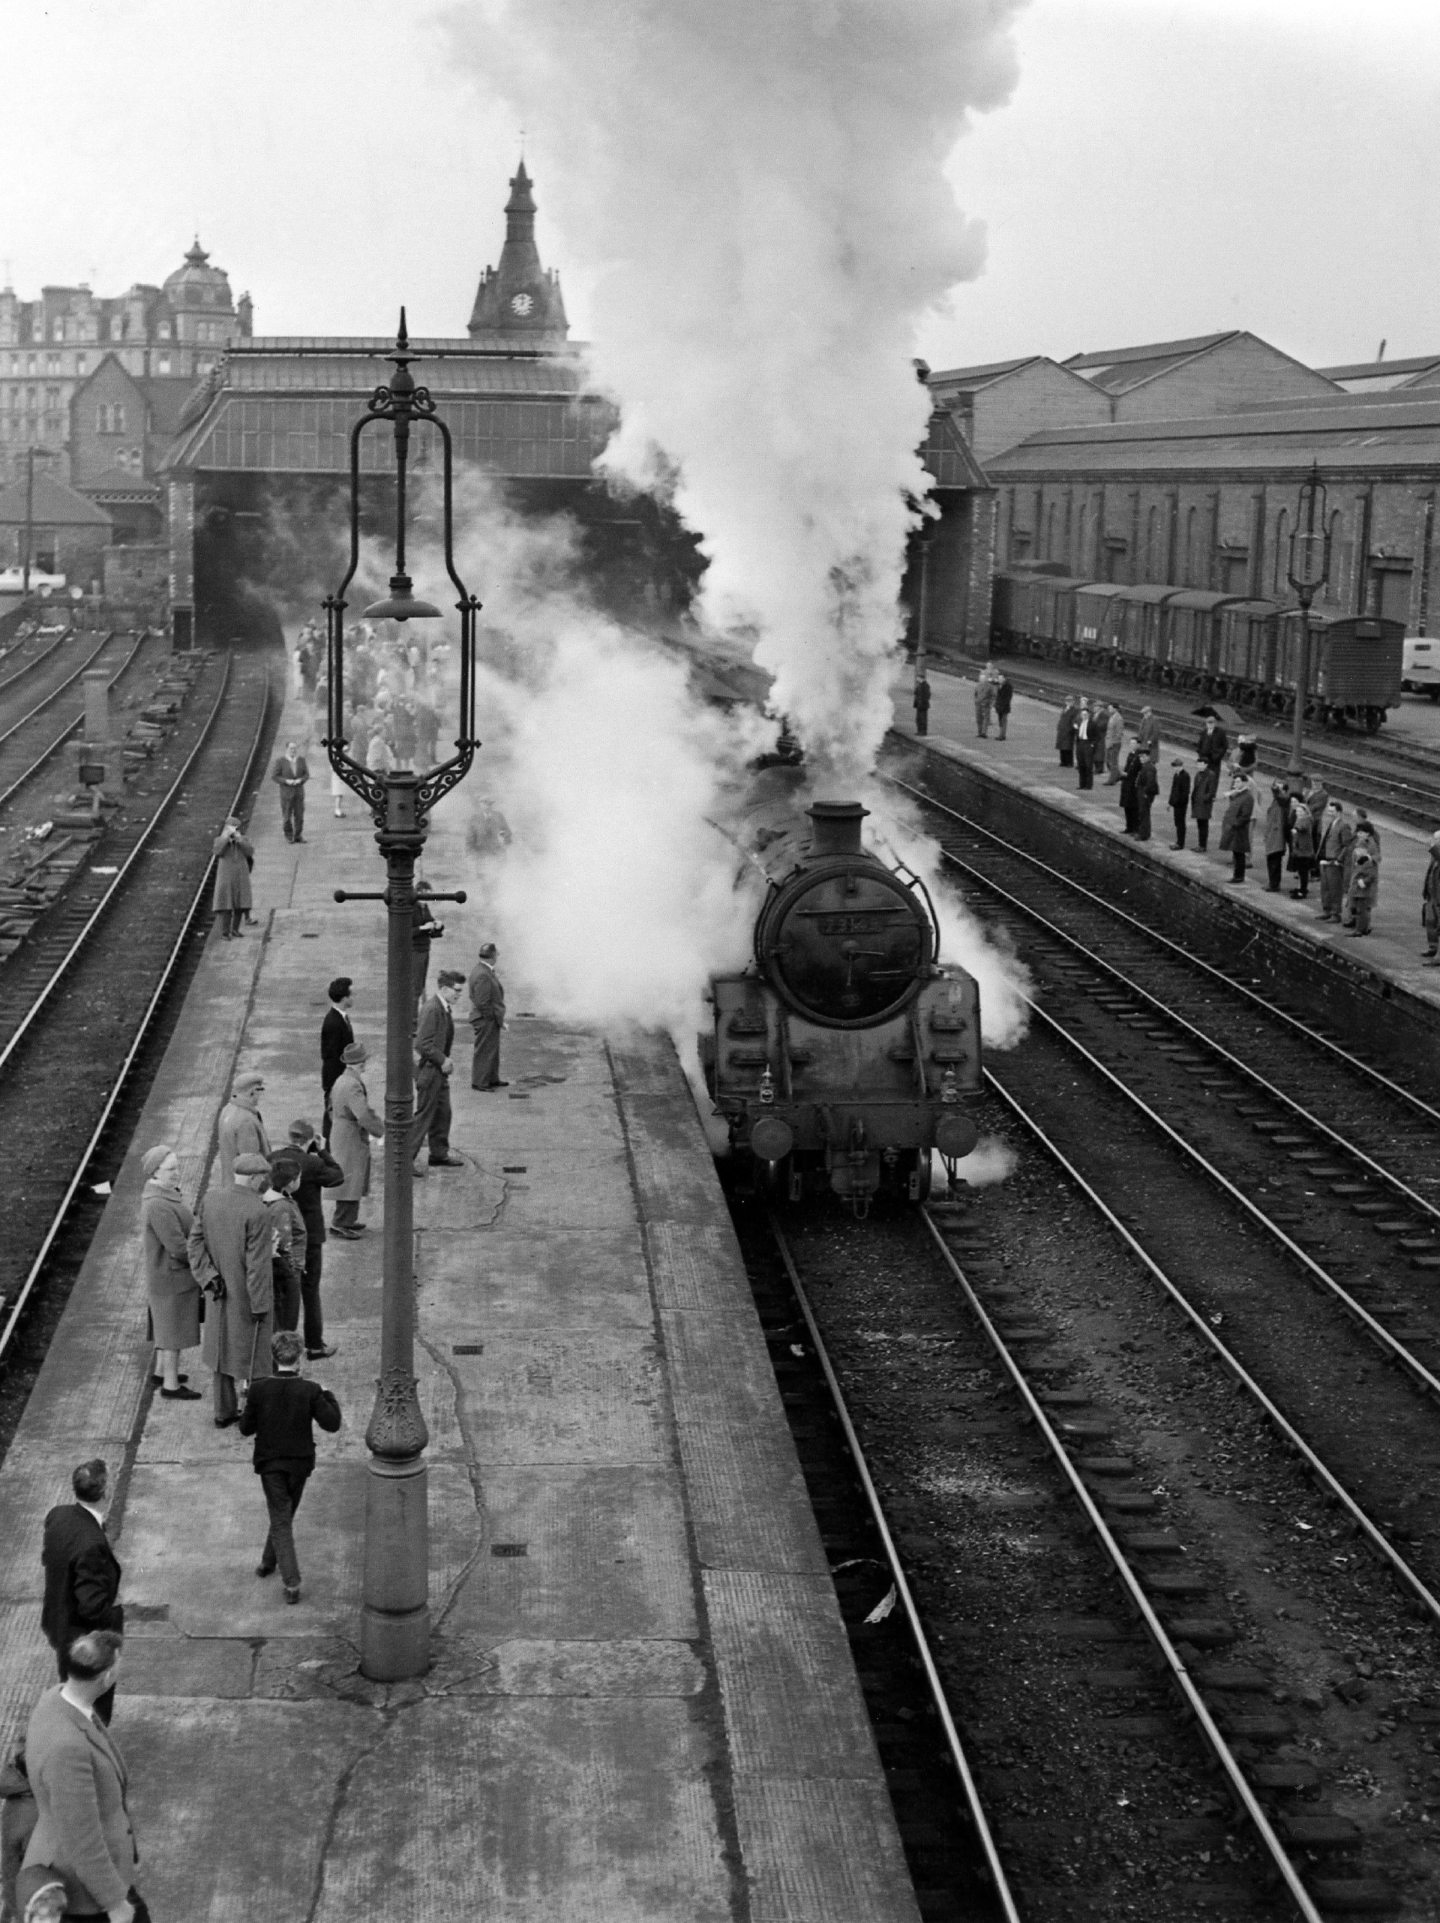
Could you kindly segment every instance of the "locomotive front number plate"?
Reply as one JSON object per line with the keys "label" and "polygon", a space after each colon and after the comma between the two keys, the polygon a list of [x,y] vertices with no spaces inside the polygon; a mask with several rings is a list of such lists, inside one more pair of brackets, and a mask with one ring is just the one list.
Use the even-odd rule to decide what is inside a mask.
{"label": "locomotive front number plate", "polygon": [[814,918],[818,932],[825,935],[869,934],[879,929],[908,921],[908,916],[888,910],[835,913],[799,910],[800,915]]}

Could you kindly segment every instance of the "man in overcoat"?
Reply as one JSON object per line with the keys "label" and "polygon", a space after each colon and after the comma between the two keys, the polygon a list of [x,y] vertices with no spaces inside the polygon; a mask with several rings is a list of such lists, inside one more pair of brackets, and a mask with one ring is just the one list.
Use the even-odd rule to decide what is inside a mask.
{"label": "man in overcoat", "polygon": [[1168,800],[1175,826],[1175,851],[1184,851],[1186,840],[1187,813],[1191,791],[1191,778],[1182,761],[1176,757],[1171,763],[1173,771]]}
{"label": "man in overcoat", "polygon": [[337,977],[331,981],[327,991],[330,1005],[322,1023],[320,1041],[322,1094],[324,1107],[323,1122],[323,1139],[328,1148],[331,1135],[331,1090],[343,1071],[343,1052],[355,1039],[350,1012],[353,1002],[353,980],[348,977]]}
{"label": "man in overcoat", "polygon": [[471,1087],[481,1091],[509,1085],[499,1077],[500,1056],[500,1033],[504,1026],[505,996],[495,968],[499,951],[494,943],[486,943],[481,947],[467,984],[474,1038]]}
{"label": "man in overcoat", "polygon": [[320,1288],[323,1269],[323,1247],[326,1236],[321,1191],[342,1186],[345,1174],[333,1156],[324,1148],[308,1120],[302,1118],[290,1123],[289,1142],[301,1159],[301,1178],[295,1197],[306,1231],[305,1262],[301,1283],[303,1331],[306,1354],[312,1359],[324,1359],[336,1353],[335,1346],[325,1340]]}
{"label": "man in overcoat", "polygon": [[1232,885],[1244,883],[1251,843],[1251,828],[1255,807],[1255,795],[1253,787],[1243,770],[1237,768],[1232,775],[1218,846],[1222,852],[1230,852],[1232,856],[1232,875],[1228,879]]}
{"label": "man in overcoat", "polygon": [[246,1071],[235,1078],[230,1101],[221,1110],[217,1128],[217,1156],[220,1184],[228,1187],[234,1175],[236,1162],[241,1155],[269,1155],[271,1151],[267,1132],[258,1106],[264,1087],[264,1077],[257,1071]]}
{"label": "man in overcoat", "polygon": [[270,1183],[270,1162],[264,1155],[248,1154],[238,1158],[231,1184],[211,1184],[200,1203],[189,1241],[190,1269],[210,1299],[202,1333],[202,1358],[213,1371],[214,1424],[221,1429],[239,1422],[238,1382],[269,1374],[274,1305],[272,1263],[275,1240],[274,1221],[261,1196]]}
{"label": "man in overcoat", "polygon": [[1112,704],[1106,722],[1104,742],[1104,753],[1107,785],[1114,785],[1121,780],[1120,758],[1125,730],[1123,715],[1118,704]]}
{"label": "man in overcoat", "polygon": [[282,812],[282,825],[286,841],[303,843],[304,809],[304,790],[310,776],[307,764],[295,740],[286,743],[285,754],[277,759],[272,777],[279,787]]}
{"label": "man in overcoat", "polygon": [[457,970],[441,970],[435,994],[427,1000],[420,1015],[415,1044],[417,1059],[415,1106],[409,1148],[418,1176],[427,1172],[418,1158],[428,1139],[429,1167],[450,1168],[463,1166],[463,1159],[450,1153],[449,1137],[452,1115],[450,1084],[454,1038],[453,1010],[466,977]]}
{"label": "man in overcoat", "polygon": [[1002,669],[997,678],[994,709],[998,725],[999,738],[1003,740],[1007,738],[1008,721],[1014,699],[1014,686]]}
{"label": "man in overcoat", "polygon": [[1142,708],[1141,718],[1136,730],[1136,744],[1142,754],[1153,763],[1158,763],[1160,748],[1160,737],[1159,724],[1155,717],[1153,708],[1147,705]]}
{"label": "man in overcoat", "polygon": [[[103,1459],[93,1459],[77,1466],[71,1475],[75,1502],[56,1506],[47,1513],[44,1524],[42,1556],[45,1584],[41,1618],[42,1631],[56,1653],[60,1679],[67,1679],[70,1646],[76,1638],[96,1629],[124,1632],[124,1613],[118,1599],[122,1570],[104,1529],[108,1496],[108,1469]],[[108,1723],[113,1702],[113,1691],[97,1704],[97,1713]]]}
{"label": "man in overcoat", "polygon": [[1079,715],[1079,706],[1076,696],[1070,695],[1065,700],[1057,720],[1055,738],[1060,767],[1071,767],[1074,762],[1074,753]]}
{"label": "man in overcoat", "polygon": [[107,1917],[111,1923],[149,1923],[149,1911],[133,1886],[139,1855],[127,1802],[128,1776],[122,1756],[99,1713],[100,1702],[113,1694],[120,1667],[121,1636],[99,1629],[77,1637],[67,1651],[70,1672],[65,1681],[43,1692],[29,1718],[25,1749],[28,1776],[36,1798],[37,1821],[26,1850],[20,1881],[45,1886],[38,1873],[52,1874],[65,1885],[65,1917]]}
{"label": "man in overcoat", "polygon": [[1422,954],[1422,964],[1428,966],[1440,966],[1440,831],[1436,831],[1430,839],[1426,872],[1422,880],[1421,903],[1423,928],[1427,945]]}
{"label": "man in overcoat", "polygon": [[1217,779],[1229,749],[1228,735],[1216,716],[1211,713],[1205,717],[1197,743],[1197,758],[1215,769]]}
{"label": "man in overcoat", "polygon": [[363,1071],[369,1055],[363,1043],[351,1043],[343,1052],[341,1076],[331,1089],[332,1115],[331,1149],[343,1172],[344,1180],[335,1192],[336,1203],[330,1232],[342,1240],[356,1239],[366,1231],[358,1219],[360,1201],[369,1191],[370,1139],[384,1137],[384,1121],[370,1106]]}
{"label": "man in overcoat", "polygon": [[229,939],[239,936],[252,905],[250,870],[253,859],[253,845],[243,833],[238,818],[230,816],[211,846],[215,861],[213,910],[221,924],[223,937]]}
{"label": "man in overcoat", "polygon": [[[1077,772],[1077,787],[1082,790],[1093,788],[1094,748],[1092,734],[1092,715],[1087,698],[1081,696],[1075,717],[1074,760]],[[1103,720],[1101,726],[1103,736]]]}
{"label": "man in overcoat", "polygon": [[1203,853],[1207,849],[1210,822],[1219,785],[1218,767],[1213,762],[1202,759],[1197,766],[1191,786],[1191,816],[1195,823],[1197,848]]}
{"label": "man in overcoat", "polygon": [[1327,805],[1317,841],[1317,850],[1322,907],[1321,920],[1340,921],[1343,892],[1344,863],[1354,832],[1340,802],[1331,800]]}
{"label": "man in overcoat", "polygon": [[915,731],[918,736],[926,736],[928,732],[928,719],[932,696],[928,679],[923,673],[915,677],[912,699],[915,716]]}

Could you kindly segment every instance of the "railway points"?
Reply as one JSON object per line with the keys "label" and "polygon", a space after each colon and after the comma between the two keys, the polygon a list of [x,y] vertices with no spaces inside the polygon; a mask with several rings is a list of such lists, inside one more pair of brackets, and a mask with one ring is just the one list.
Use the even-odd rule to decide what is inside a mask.
{"label": "railway points", "polygon": [[[253,820],[259,926],[238,943],[211,942],[78,1283],[0,1475],[0,1531],[12,1549],[0,1581],[0,1735],[9,1744],[52,1665],[38,1628],[40,1520],[88,1453],[120,1469],[116,1537],[130,1627],[116,1723],[131,1771],[148,1898],[158,1916],[485,1917],[916,1923],[918,1912],[830,1577],[693,1100],[668,1043],[643,1035],[599,1036],[545,1016],[542,985],[514,985],[506,1092],[457,1091],[454,1145],[465,1161],[417,1190],[422,1396],[430,1428],[435,1666],[423,1683],[379,1687],[358,1677],[360,1507],[379,1309],[381,1193],[366,1204],[371,1234],[326,1246],[326,1328],[339,1353],[313,1370],[340,1398],[346,1426],[322,1458],[297,1525],[305,1593],[295,1609],[251,1573],[264,1516],[245,1443],[212,1425],[208,1403],[160,1402],[150,1383],[138,1238],[139,1155],[153,1140],[171,1140],[192,1194],[211,1158],[215,1117],[237,1067],[265,1073],[264,1113],[276,1131],[318,1107],[317,1035],[328,978],[342,965],[357,980],[356,1031],[380,1043],[384,923],[355,908],[338,924],[332,889],[372,885],[376,861],[368,819],[318,810],[304,846],[285,845],[268,783]],[[432,878],[464,873],[463,810],[436,816],[428,864]]]}

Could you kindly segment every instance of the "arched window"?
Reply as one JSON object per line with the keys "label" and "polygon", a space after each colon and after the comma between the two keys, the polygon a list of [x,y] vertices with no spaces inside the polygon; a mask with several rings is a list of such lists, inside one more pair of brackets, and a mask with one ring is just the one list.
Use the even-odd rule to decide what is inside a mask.
{"label": "arched window", "polygon": [[1277,518],[1274,549],[1273,588],[1277,598],[1284,598],[1288,595],[1289,543],[1289,521],[1288,510],[1282,510]]}

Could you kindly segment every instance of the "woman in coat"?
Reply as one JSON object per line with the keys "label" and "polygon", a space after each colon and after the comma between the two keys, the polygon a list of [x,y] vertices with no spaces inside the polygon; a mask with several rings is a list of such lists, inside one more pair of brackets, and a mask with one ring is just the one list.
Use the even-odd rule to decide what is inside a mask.
{"label": "woman in coat", "polygon": [[162,1381],[161,1395],[167,1399],[199,1400],[199,1393],[184,1386],[189,1379],[178,1373],[180,1351],[200,1344],[200,1291],[190,1268],[187,1246],[193,1219],[181,1189],[178,1158],[169,1144],[160,1143],[146,1152],[140,1163],[147,1180],[143,1191],[141,1217],[148,1300],[156,1355],[156,1370]]}
{"label": "woman in coat", "polygon": [[332,1124],[330,1150],[344,1173],[345,1180],[335,1191],[336,1204],[331,1232],[342,1239],[355,1239],[364,1232],[358,1218],[360,1201],[369,1191],[370,1137],[383,1138],[384,1122],[370,1106],[362,1071],[369,1055],[364,1044],[356,1041],[343,1049],[343,1071],[331,1090]]}
{"label": "woman in coat", "polygon": [[1286,785],[1279,781],[1271,783],[1270,796],[1263,823],[1263,849],[1267,864],[1267,892],[1280,891],[1282,869],[1288,837],[1289,819],[1289,799]]}
{"label": "woman in coat", "polygon": [[1256,805],[1253,787],[1243,772],[1237,769],[1232,776],[1218,847],[1232,854],[1233,866],[1230,884],[1243,884],[1251,843],[1251,826]]}
{"label": "woman in coat", "polygon": [[1212,763],[1202,760],[1196,770],[1191,787],[1191,814],[1196,826],[1197,848],[1202,852],[1207,850],[1209,827],[1218,788],[1218,772]]}
{"label": "woman in coat", "polygon": [[1289,808],[1289,825],[1290,829],[1288,867],[1296,875],[1297,886],[1290,891],[1293,899],[1307,899],[1310,880],[1315,868],[1315,825],[1313,815],[1306,799],[1297,795],[1291,800]]}
{"label": "woman in coat", "polygon": [[213,909],[221,923],[223,938],[230,939],[241,934],[241,925],[252,905],[250,870],[253,859],[253,846],[243,833],[238,818],[233,816],[227,819],[221,832],[212,845],[216,866]]}

